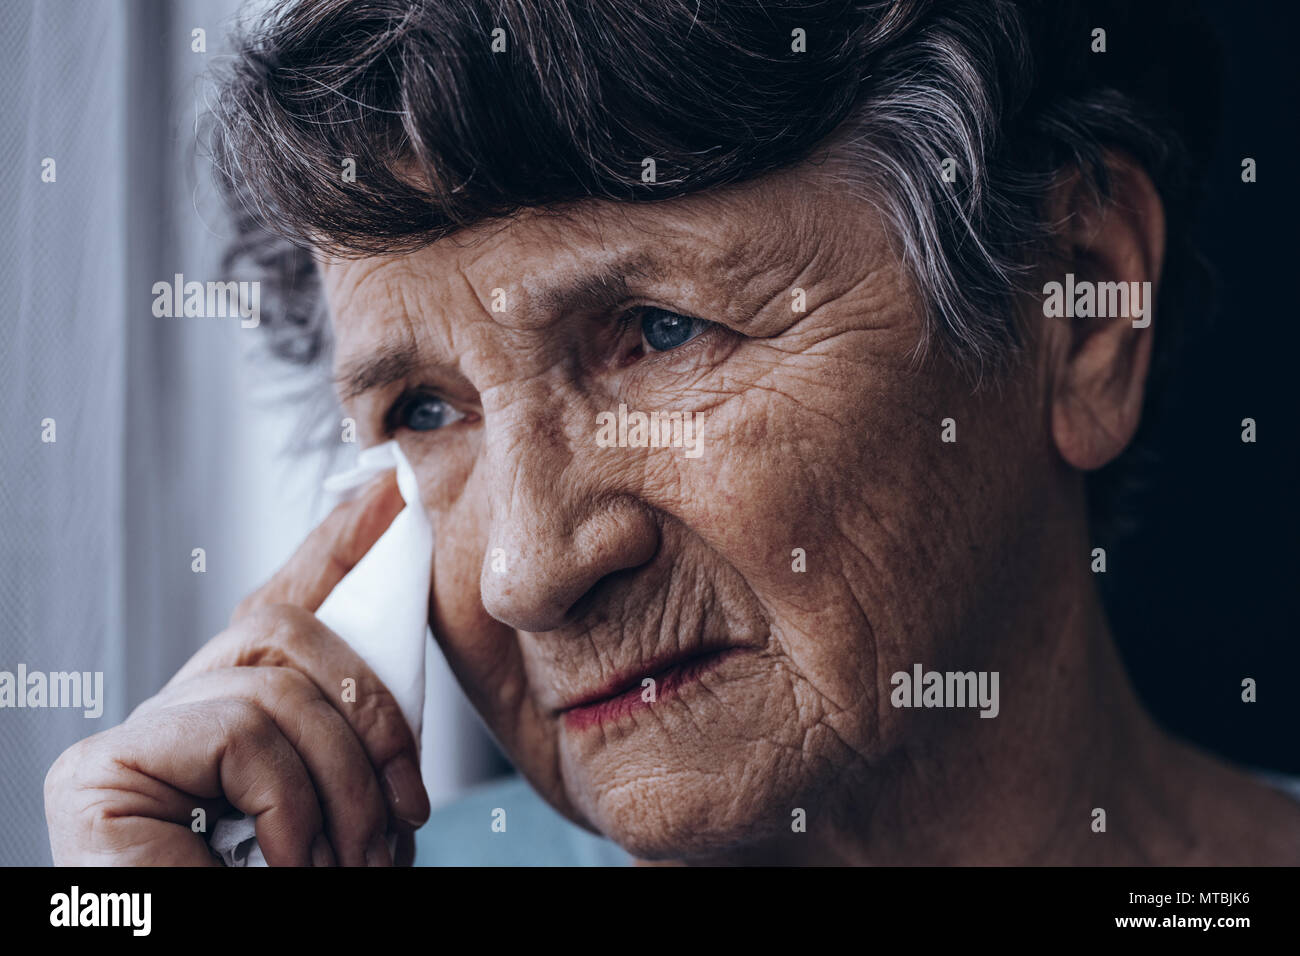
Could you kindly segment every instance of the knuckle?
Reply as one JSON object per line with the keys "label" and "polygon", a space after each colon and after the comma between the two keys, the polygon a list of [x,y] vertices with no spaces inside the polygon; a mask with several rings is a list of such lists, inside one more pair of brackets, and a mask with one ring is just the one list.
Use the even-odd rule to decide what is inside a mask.
{"label": "knuckle", "polygon": [[310,642],[319,632],[321,627],[317,618],[310,611],[291,605],[274,605],[267,609],[273,616],[265,639],[273,646],[287,650],[300,649],[310,646]]}
{"label": "knuckle", "polygon": [[217,703],[217,716],[229,746],[243,744],[255,750],[274,751],[280,736],[277,726],[269,715],[252,700],[235,698],[223,700]]}
{"label": "knuckle", "polygon": [[64,750],[54,761],[45,775],[44,790],[47,797],[78,788],[86,779],[101,771],[111,747],[110,742],[117,727],[76,741]]}
{"label": "knuckle", "polygon": [[382,764],[405,748],[411,739],[411,733],[396,701],[386,689],[375,685],[368,693],[358,694],[354,722],[360,729],[371,752],[372,759],[378,764]]}
{"label": "knuckle", "polygon": [[267,639],[274,638],[282,639],[293,635],[298,627],[302,626],[302,618],[312,617],[308,612],[287,604],[269,604],[259,606],[251,611],[240,621],[241,629],[244,633],[260,635]]}
{"label": "knuckle", "polygon": [[291,701],[298,706],[304,704],[304,699],[319,698],[319,694],[315,685],[309,677],[294,667],[281,665],[268,665],[252,669],[255,680],[261,685],[263,696],[276,709],[282,702]]}
{"label": "knuckle", "polygon": [[268,605],[265,609],[268,614],[272,615],[275,622],[277,632],[283,632],[295,636],[302,632],[314,629],[318,622],[313,613],[296,605],[279,603]]}
{"label": "knuckle", "polygon": [[345,736],[351,736],[351,732],[347,727],[346,723],[330,702],[317,695],[305,701],[295,714],[297,721],[296,739],[305,739],[308,735],[308,730],[312,728],[326,728],[324,738],[332,742],[335,747],[345,746]]}
{"label": "knuckle", "polygon": [[238,602],[231,614],[229,622],[232,626],[239,623],[244,619],[253,614],[258,605],[257,593],[254,593],[247,596]]}
{"label": "knuckle", "polygon": [[314,615],[304,609],[285,604],[262,605],[240,620],[236,628],[229,632],[236,645],[234,660],[235,666],[251,666],[264,665],[281,666],[290,665],[319,633],[320,625]]}
{"label": "knuckle", "polygon": [[57,800],[74,778],[77,768],[84,763],[82,759],[84,741],[79,741],[66,749],[57,757],[48,770],[44,779],[43,790],[47,804]]}

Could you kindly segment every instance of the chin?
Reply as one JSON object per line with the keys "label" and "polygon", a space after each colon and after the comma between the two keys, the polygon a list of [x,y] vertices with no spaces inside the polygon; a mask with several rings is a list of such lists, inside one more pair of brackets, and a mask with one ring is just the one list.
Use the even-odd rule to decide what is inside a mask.
{"label": "chin", "polygon": [[648,707],[632,709],[594,727],[565,728],[561,745],[563,774],[570,801],[591,826],[639,859],[655,861],[715,856],[790,833],[793,809],[809,806],[800,796],[817,788],[801,774],[811,767],[802,748],[795,701],[787,685],[754,668],[755,661],[737,661],[731,668],[720,668],[684,692]]}
{"label": "chin", "polygon": [[695,773],[684,775],[660,771],[593,794],[580,796],[578,802],[591,824],[637,859],[648,861],[694,860],[717,857],[768,841],[789,830],[790,802],[761,784],[723,782]]}

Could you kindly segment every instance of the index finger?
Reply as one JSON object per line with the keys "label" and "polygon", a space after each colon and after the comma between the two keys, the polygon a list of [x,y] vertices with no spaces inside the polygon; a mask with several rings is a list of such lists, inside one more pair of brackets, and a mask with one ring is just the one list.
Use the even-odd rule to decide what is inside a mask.
{"label": "index finger", "polygon": [[393,471],[388,471],[364,488],[358,496],[337,506],[308,536],[289,560],[268,582],[240,603],[232,616],[232,623],[261,608],[278,604],[290,604],[314,613],[334,588],[371,548],[405,506]]}

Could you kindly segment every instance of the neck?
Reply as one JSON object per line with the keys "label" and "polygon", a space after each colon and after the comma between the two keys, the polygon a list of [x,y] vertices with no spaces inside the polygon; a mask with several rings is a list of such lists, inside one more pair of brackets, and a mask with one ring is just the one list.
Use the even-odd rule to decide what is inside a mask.
{"label": "neck", "polygon": [[961,711],[938,723],[941,735],[899,755],[897,777],[881,787],[881,809],[861,830],[854,863],[1011,864],[1154,863],[1156,847],[1168,842],[1179,825],[1161,795],[1177,761],[1177,750],[1142,709],[1120,661],[1091,579],[1075,580],[1033,619],[1025,622],[995,665],[1001,672],[1001,709],[997,719],[969,720]]}

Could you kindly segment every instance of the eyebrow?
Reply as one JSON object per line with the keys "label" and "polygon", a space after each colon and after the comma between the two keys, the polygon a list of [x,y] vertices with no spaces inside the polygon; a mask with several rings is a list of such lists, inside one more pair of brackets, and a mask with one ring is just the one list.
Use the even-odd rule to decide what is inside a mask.
{"label": "eyebrow", "polygon": [[549,312],[556,313],[564,311],[592,310],[611,305],[629,294],[628,276],[647,278],[655,257],[645,252],[638,252],[602,264],[593,271],[585,273],[569,281],[559,283],[540,292],[537,297],[539,305]]}
{"label": "eyebrow", "polygon": [[[654,257],[644,251],[599,265],[596,270],[546,288],[536,295],[539,308],[552,314],[582,310],[591,311],[610,306],[629,295],[628,276],[647,277]],[[371,353],[341,366],[334,379],[342,401],[347,402],[370,390],[386,386],[406,378],[427,364],[412,341],[381,344]]]}
{"label": "eyebrow", "polygon": [[335,383],[340,392],[341,401],[347,402],[372,389],[384,386],[406,378],[421,365],[418,349],[410,342],[383,344],[371,354],[343,365],[335,377]]}

